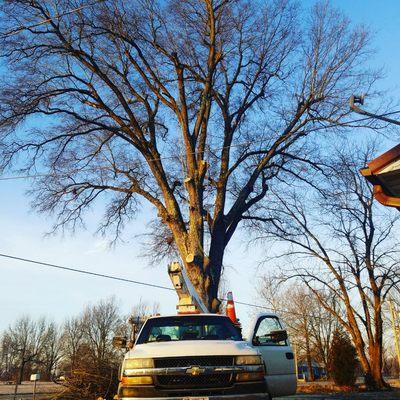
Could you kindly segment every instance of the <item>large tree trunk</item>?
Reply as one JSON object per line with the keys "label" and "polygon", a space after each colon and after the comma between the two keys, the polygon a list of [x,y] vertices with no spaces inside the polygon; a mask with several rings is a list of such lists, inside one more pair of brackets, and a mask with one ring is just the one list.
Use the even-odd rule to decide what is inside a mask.
{"label": "large tree trunk", "polygon": [[[365,343],[361,332],[358,327],[354,314],[349,302],[346,305],[348,314],[349,326],[345,326],[352,338],[364,375],[365,384],[368,390],[379,390],[389,387],[383,379],[382,370],[382,361],[383,357],[382,350],[383,324],[380,311],[375,313],[375,337],[371,334],[368,338],[368,357],[365,350]],[[373,327],[369,326],[370,330]]]}
{"label": "large tree trunk", "polygon": [[368,384],[366,383],[371,389],[383,389],[389,386],[385,381],[384,382],[382,368],[383,370],[383,360],[382,347],[379,343],[370,344],[369,350],[370,368],[370,374],[366,377],[366,381],[368,380]]}
{"label": "large tree trunk", "polygon": [[[199,295],[210,312],[218,313],[221,302],[218,298],[218,293],[222,270],[224,253],[226,245],[225,240],[225,226],[223,221],[215,221],[214,223],[209,252],[207,256],[203,247],[203,241],[197,231],[194,227],[188,235],[184,246],[178,246],[181,257],[184,261],[186,270],[190,280]],[[202,227],[197,229],[202,230]]]}
{"label": "large tree trunk", "polygon": [[209,256],[209,265],[206,266],[206,271],[210,278],[209,284],[207,290],[207,295],[209,303],[208,309],[212,312],[218,312],[221,303],[218,297],[219,286],[222,273],[223,262],[223,258],[226,245],[225,238],[225,225],[222,221],[214,227],[214,231],[212,237]]}
{"label": "large tree trunk", "polygon": [[365,354],[364,347],[355,341],[355,345],[356,349],[364,376],[364,379],[367,390],[378,390],[383,389],[388,387],[388,384],[384,381],[382,371],[382,348],[377,344],[370,344],[369,349],[369,357]]}
{"label": "large tree trunk", "polygon": [[218,298],[218,293],[220,278],[219,274],[222,268],[222,253],[220,258],[221,262],[213,262],[208,258],[204,258],[204,262],[203,262],[195,257],[193,261],[191,256],[185,260],[190,262],[185,263],[186,268],[189,277],[198,294],[199,294],[203,301],[209,311],[214,313],[218,312],[221,302]]}

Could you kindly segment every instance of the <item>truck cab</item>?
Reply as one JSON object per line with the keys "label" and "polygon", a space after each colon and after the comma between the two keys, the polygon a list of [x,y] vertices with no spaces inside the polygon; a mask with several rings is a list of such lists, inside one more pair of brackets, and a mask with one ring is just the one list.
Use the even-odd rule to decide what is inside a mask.
{"label": "truck cab", "polygon": [[268,399],[273,397],[293,394],[296,389],[296,379],[293,353],[288,342],[287,336],[277,316],[272,314],[262,314],[256,318],[251,328],[251,332],[248,341],[243,340],[240,332],[228,317],[219,314],[197,314],[150,317],[143,325],[136,339],[135,344],[125,355],[120,374],[120,382],[117,399],[124,400],[147,399],[160,400],[164,399],[177,400],[216,400],[241,399],[245,400]]}

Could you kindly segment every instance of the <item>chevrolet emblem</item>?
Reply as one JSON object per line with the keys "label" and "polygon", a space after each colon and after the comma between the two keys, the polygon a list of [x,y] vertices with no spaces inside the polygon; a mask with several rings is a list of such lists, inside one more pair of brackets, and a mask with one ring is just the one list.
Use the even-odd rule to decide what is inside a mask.
{"label": "chevrolet emblem", "polygon": [[191,375],[193,376],[197,376],[205,372],[205,369],[198,366],[192,366],[192,367],[186,370],[186,373]]}

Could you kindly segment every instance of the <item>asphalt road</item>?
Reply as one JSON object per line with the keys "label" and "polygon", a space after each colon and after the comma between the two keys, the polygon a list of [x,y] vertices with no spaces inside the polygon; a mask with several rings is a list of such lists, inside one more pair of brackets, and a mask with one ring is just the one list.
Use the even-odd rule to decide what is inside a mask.
{"label": "asphalt road", "polygon": [[[335,394],[323,393],[325,394],[299,394],[294,396],[282,397],[278,400],[396,400],[400,400],[400,389],[396,384],[397,388],[393,391],[389,392],[369,393],[357,393]],[[37,390],[39,393],[36,397],[36,400],[51,400],[55,395],[45,395],[40,393],[53,393],[58,390],[61,390],[59,386],[51,383],[39,382]],[[18,389],[18,393],[15,400],[20,400],[32,399],[32,384],[29,382],[24,382]],[[14,386],[0,384],[0,400],[14,400],[14,395],[12,394],[14,390]],[[300,383],[299,386],[301,390],[301,386],[307,386],[307,384]],[[323,382],[319,384],[323,387],[324,383]],[[395,386],[394,381],[390,383]]]}
{"label": "asphalt road", "polygon": [[[375,392],[371,393],[361,393],[339,394],[316,394],[312,395],[308,394],[300,394],[293,396],[275,398],[275,400],[400,400],[400,392],[383,393],[381,392]],[[32,399],[32,394],[17,394],[15,400],[21,400]],[[36,396],[36,400],[51,400],[53,397],[53,395],[40,395],[40,394]],[[0,400],[14,400],[14,396],[10,395],[0,394]]]}
{"label": "asphalt road", "polygon": [[395,400],[400,399],[400,392],[388,392],[384,393],[380,392],[373,392],[369,393],[360,393],[338,394],[318,394],[314,395],[304,394],[279,398],[279,400]]}
{"label": "asphalt road", "polygon": [[[33,398],[32,394],[17,394],[15,398],[15,400],[18,400],[33,399]],[[36,395],[36,400],[48,400],[52,399],[54,395],[42,395],[38,394],[40,395]],[[2,394],[1,396],[0,394],[0,400],[14,400],[14,395],[6,395]]]}

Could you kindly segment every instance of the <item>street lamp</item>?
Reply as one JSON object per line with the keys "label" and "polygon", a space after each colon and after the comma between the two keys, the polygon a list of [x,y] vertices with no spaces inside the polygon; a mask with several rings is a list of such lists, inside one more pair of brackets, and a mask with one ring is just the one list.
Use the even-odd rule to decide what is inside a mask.
{"label": "street lamp", "polygon": [[389,115],[393,113],[389,113],[385,115],[380,115],[370,112],[359,107],[357,104],[364,105],[365,97],[365,95],[358,96],[356,95],[352,95],[349,100],[349,105],[351,110],[359,114],[367,116],[374,119],[378,119],[389,123],[392,124],[400,125],[400,121],[389,118],[386,115]]}
{"label": "street lamp", "polygon": [[[366,167],[359,171],[374,187],[374,196],[377,201],[386,206],[400,208],[400,145],[398,145],[368,163]],[[400,121],[395,120],[383,115],[378,115],[365,110],[357,105],[364,105],[365,95],[360,96],[352,95],[349,100],[350,109],[355,112],[372,118],[377,119],[393,124],[400,125]]]}

